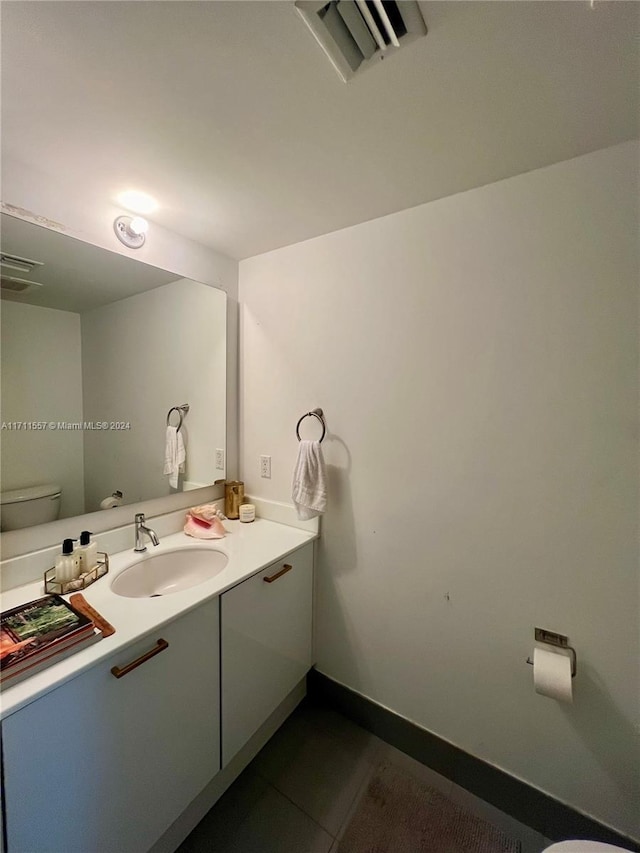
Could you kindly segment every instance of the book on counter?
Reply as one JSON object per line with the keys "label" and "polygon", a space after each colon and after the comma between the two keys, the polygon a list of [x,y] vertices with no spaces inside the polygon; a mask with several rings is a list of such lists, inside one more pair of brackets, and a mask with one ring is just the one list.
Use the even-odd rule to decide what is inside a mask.
{"label": "book on counter", "polygon": [[51,594],[0,613],[0,685],[9,686],[64,658],[99,639],[102,635],[96,630],[93,621],[78,611],[59,595]]}

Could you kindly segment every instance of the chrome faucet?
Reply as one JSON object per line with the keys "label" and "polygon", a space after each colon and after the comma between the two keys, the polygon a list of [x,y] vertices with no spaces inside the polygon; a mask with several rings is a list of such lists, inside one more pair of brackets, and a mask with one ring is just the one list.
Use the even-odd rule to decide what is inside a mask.
{"label": "chrome faucet", "polygon": [[134,552],[145,552],[148,548],[144,545],[143,534],[146,534],[150,539],[154,546],[159,545],[159,540],[156,534],[152,529],[145,525],[145,517],[144,513],[137,513],[135,516],[135,543]]}

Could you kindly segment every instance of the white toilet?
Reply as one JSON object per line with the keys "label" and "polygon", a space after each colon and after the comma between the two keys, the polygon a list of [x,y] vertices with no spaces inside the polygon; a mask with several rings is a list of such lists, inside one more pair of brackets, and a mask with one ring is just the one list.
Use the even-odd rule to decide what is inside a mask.
{"label": "white toilet", "polygon": [[58,485],[49,483],[4,492],[0,492],[0,530],[9,531],[44,523],[55,521],[58,517],[60,510],[61,489]]}
{"label": "white toilet", "polygon": [[543,853],[620,853],[624,853],[625,849],[620,847],[600,842],[575,840],[570,840],[552,844],[552,845],[544,849]]}

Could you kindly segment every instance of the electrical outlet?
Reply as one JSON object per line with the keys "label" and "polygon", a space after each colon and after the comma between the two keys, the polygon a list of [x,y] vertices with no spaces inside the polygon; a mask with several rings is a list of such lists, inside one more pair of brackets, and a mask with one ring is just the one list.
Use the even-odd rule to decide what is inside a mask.
{"label": "electrical outlet", "polygon": [[225,466],[225,454],[224,449],[218,448],[216,450],[216,469],[223,470]]}
{"label": "electrical outlet", "polygon": [[260,458],[260,472],[261,478],[271,479],[271,457],[267,455],[262,455]]}

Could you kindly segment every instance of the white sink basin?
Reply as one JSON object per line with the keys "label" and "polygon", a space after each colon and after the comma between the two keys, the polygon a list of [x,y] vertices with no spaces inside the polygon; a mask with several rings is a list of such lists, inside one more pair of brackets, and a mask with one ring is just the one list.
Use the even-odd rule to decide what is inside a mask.
{"label": "white sink basin", "polygon": [[185,590],[211,579],[221,572],[227,564],[229,558],[224,553],[210,548],[198,548],[192,547],[168,551],[155,555],[151,553],[137,561],[115,577],[111,584],[111,588],[115,594],[125,597],[139,598],[144,597],[164,596]]}

